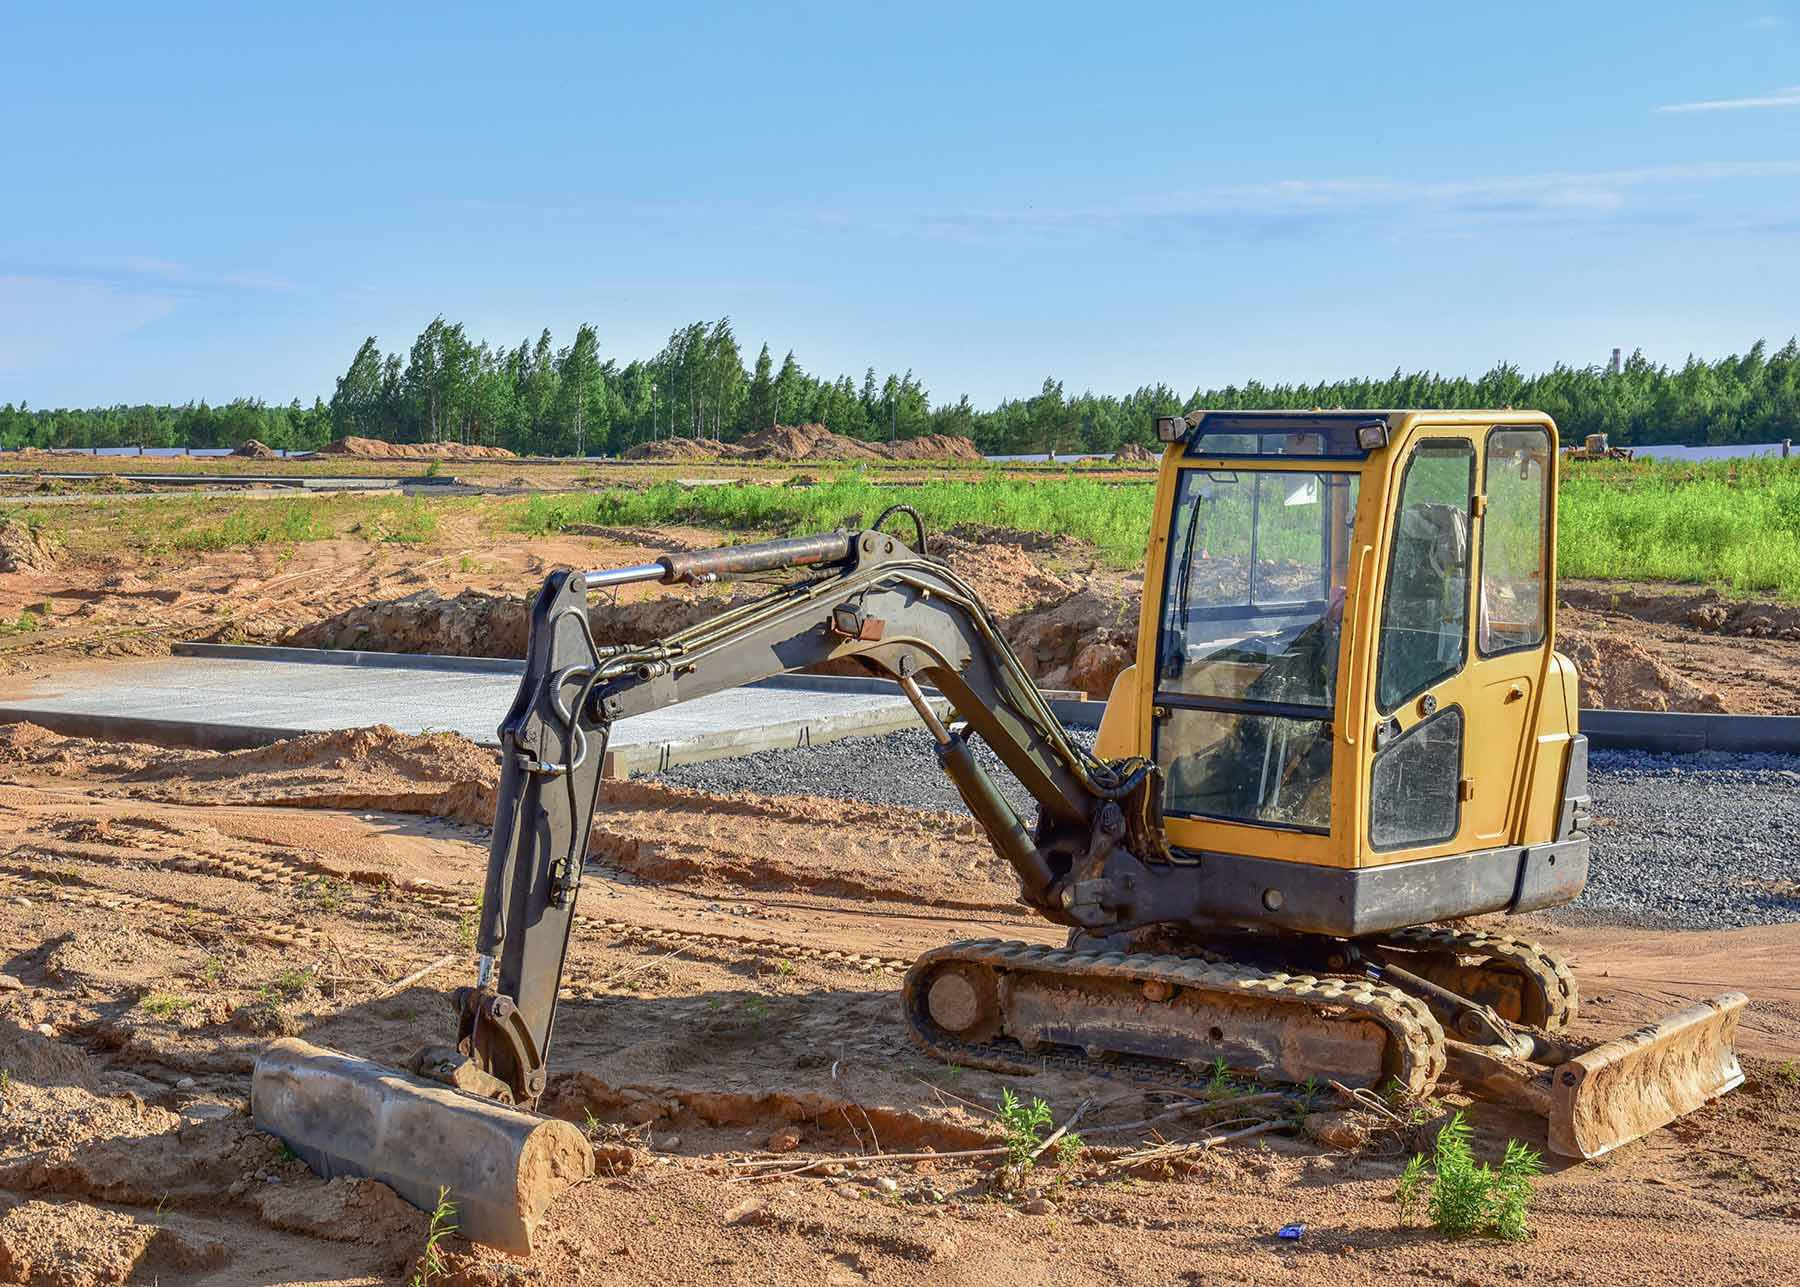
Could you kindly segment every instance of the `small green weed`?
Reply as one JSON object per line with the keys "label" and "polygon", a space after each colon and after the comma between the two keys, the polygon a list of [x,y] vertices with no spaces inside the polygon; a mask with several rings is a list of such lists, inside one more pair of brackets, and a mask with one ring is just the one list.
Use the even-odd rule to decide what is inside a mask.
{"label": "small green weed", "polygon": [[1440,1130],[1429,1162],[1423,1154],[1414,1155],[1402,1173],[1395,1195],[1403,1223],[1409,1223],[1422,1211],[1434,1227],[1449,1236],[1481,1235],[1509,1241],[1523,1241],[1530,1237],[1527,1215],[1532,1192],[1530,1181],[1543,1173],[1541,1156],[1516,1140],[1510,1140],[1498,1169],[1473,1160],[1472,1130],[1458,1110]]}
{"label": "small green weed", "polygon": [[11,1069],[0,1068],[0,1100],[4,1100],[9,1093],[12,1080]]}
{"label": "small green weed", "polygon": [[298,893],[320,911],[329,912],[336,910],[344,901],[348,890],[347,882],[331,880],[323,876],[308,880],[300,889]]}
{"label": "small green weed", "polygon": [[1009,1166],[1023,1170],[1033,1165],[1033,1155],[1042,1141],[1044,1130],[1052,1121],[1051,1109],[1043,1099],[1034,1097],[1028,1105],[1017,1097],[1010,1088],[1002,1088],[998,1118],[1003,1132]]}
{"label": "small green weed", "polygon": [[1056,1159],[1058,1167],[1072,1167],[1079,1163],[1085,1151],[1085,1144],[1079,1133],[1070,1131],[1058,1142],[1055,1148]]}
{"label": "small green weed", "polygon": [[1800,1086],[1800,1064],[1790,1058],[1776,1067],[1775,1074],[1778,1079],[1789,1086]]}
{"label": "small green weed", "polygon": [[314,983],[314,975],[310,969],[288,969],[277,975],[263,991],[265,997],[289,1000],[296,998],[305,993]]}
{"label": "small green weed", "polygon": [[141,1009],[155,1018],[165,1020],[172,1019],[193,1004],[192,999],[171,993],[153,992],[142,997],[138,1004]]}
{"label": "small green weed", "polygon": [[424,1247],[416,1269],[409,1282],[409,1287],[426,1287],[434,1281],[446,1276],[448,1270],[440,1245],[443,1239],[455,1232],[456,1208],[449,1198],[449,1189],[440,1185],[436,1208],[431,1212]]}

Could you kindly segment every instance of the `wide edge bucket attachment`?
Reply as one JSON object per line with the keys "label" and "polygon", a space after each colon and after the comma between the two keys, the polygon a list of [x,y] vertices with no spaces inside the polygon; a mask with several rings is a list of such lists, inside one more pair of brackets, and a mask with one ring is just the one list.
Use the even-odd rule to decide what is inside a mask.
{"label": "wide edge bucket attachment", "polygon": [[422,1210],[433,1210],[443,1189],[456,1210],[454,1222],[458,1235],[516,1254],[529,1254],[536,1225],[561,1190],[593,1175],[593,1149],[577,1126],[479,1099],[385,1066],[290,1038],[273,1042],[255,1061],[251,1110],[256,1126],[282,1140],[321,1177],[354,1176],[376,1179]]}
{"label": "wide edge bucket attachment", "polygon": [[1557,1067],[1553,1073],[1549,1145],[1558,1154],[1592,1159],[1674,1121],[1742,1084],[1744,1077],[1734,1044],[1739,1018],[1749,999],[1743,992],[1731,992],[1689,1006],[1672,1015],[1582,1053]]}
{"label": "wide edge bucket attachment", "polygon": [[1733,1044],[1739,1019],[1749,999],[1743,992],[1730,992],[1698,1003],[1619,1038],[1584,1048],[1564,1040],[1539,1038],[1531,1062],[1460,1041],[1447,1041],[1447,1074],[1472,1094],[1523,1108],[1547,1118],[1549,1151],[1560,1156],[1592,1160],[1674,1121],[1741,1085],[1745,1079]]}

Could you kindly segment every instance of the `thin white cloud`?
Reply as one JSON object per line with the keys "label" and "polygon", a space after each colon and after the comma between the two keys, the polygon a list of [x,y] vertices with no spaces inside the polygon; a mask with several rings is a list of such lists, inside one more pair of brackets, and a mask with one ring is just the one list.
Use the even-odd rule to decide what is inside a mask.
{"label": "thin white cloud", "polygon": [[1085,237],[1126,225],[1173,224],[1215,228],[1225,233],[1286,235],[1302,227],[1360,216],[1390,218],[1403,209],[1467,220],[1555,220],[1607,218],[1624,211],[1630,190],[1658,187],[1681,188],[1725,181],[1800,177],[1800,160],[1757,162],[1705,162],[1592,172],[1558,172],[1436,181],[1414,181],[1377,178],[1303,179],[1188,189],[1101,207],[942,210],[921,212],[908,221],[882,220],[883,227],[977,242],[1013,244],[1021,237],[1053,242]]}
{"label": "thin white cloud", "polygon": [[77,355],[93,351],[97,344],[120,337],[169,315],[178,301],[167,293],[126,290],[95,282],[47,276],[0,275],[0,371],[28,372],[37,367],[72,362]]}
{"label": "thin white cloud", "polygon": [[1792,86],[1772,91],[1765,95],[1732,99],[1708,100],[1659,106],[1655,110],[1662,113],[1681,113],[1795,107],[1800,105],[1800,86]]}
{"label": "thin white cloud", "polygon": [[1746,28],[1755,31],[1766,31],[1779,29],[1786,26],[1788,21],[1785,17],[1777,15],[1766,15],[1748,19],[1744,24]]}

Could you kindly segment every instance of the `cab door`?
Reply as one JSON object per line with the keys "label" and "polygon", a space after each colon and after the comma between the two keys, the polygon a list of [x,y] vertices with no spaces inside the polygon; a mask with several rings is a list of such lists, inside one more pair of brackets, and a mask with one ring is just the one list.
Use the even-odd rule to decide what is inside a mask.
{"label": "cab door", "polygon": [[1534,426],[1428,429],[1413,441],[1399,467],[1376,640],[1372,691],[1375,721],[1368,784],[1367,862],[1375,864],[1504,846],[1517,829],[1528,728],[1548,652],[1543,591],[1549,555],[1549,434]]}

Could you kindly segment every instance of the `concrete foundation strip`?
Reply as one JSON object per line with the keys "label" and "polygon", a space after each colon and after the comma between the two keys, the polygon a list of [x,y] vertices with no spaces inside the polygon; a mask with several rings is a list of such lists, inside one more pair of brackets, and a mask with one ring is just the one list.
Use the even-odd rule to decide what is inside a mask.
{"label": "concrete foundation strip", "polygon": [[[889,708],[813,714],[758,725],[688,733],[670,740],[632,744],[617,742],[608,751],[605,773],[613,778],[666,769],[674,765],[774,749],[813,745],[846,736],[875,735],[913,727],[917,717],[903,701]],[[1593,746],[1679,754],[1706,751],[1800,753],[1800,717],[1589,710],[1581,713],[1581,727]],[[0,723],[32,722],[68,736],[113,739],[218,751],[246,749],[316,731],[273,724],[160,718],[89,710],[65,710],[22,704],[0,708]],[[195,658],[498,676],[522,674],[523,662],[511,659],[178,642],[175,655]],[[894,685],[882,679],[839,676],[785,675],[762,680],[752,688],[877,696],[893,695]],[[1106,705],[1071,692],[1046,693],[1051,709],[1069,725],[1097,727]]]}

